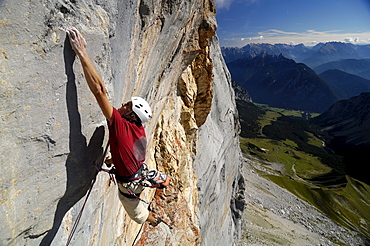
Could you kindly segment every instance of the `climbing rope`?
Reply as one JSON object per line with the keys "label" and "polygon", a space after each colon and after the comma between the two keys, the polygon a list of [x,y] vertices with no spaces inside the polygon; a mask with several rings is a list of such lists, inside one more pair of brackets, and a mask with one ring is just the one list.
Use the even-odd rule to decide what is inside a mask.
{"label": "climbing rope", "polygon": [[80,220],[81,216],[91,192],[96,180],[96,178],[94,178],[91,184],[86,197],[82,207],[76,219],[75,223],[74,223],[70,234],[67,241],[66,246],[68,246],[71,241],[74,234],[76,230],[78,224]]}
{"label": "climbing rope", "polygon": [[[75,232],[77,228],[77,226],[80,220],[81,216],[91,192],[96,181],[96,176],[92,181],[89,189],[86,196],[85,200],[81,209],[74,223],[67,241],[66,244],[66,246],[68,246],[70,243]],[[99,162],[97,166],[95,163],[95,165],[99,172],[103,163],[109,146],[109,141],[107,144],[104,152],[100,164]]]}
{"label": "climbing rope", "polygon": [[145,223],[141,224],[140,228],[132,244],[132,246],[134,246],[141,232],[144,225],[144,224]]}

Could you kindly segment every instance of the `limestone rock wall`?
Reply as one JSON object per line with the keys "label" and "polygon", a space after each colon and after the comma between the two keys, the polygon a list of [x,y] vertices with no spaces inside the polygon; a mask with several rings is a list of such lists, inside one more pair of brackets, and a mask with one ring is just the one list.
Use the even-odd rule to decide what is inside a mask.
{"label": "limestone rock wall", "polygon": [[[2,0],[0,4],[0,60],[1,144],[0,207],[0,245],[65,245],[92,182],[96,180],[82,216],[72,240],[72,245],[131,245],[136,240],[137,246],[155,241],[157,245],[207,245],[222,240],[229,243],[235,241],[238,224],[233,218],[230,208],[239,167],[239,154],[236,133],[238,131],[235,106],[229,78],[215,36],[215,7],[212,0],[177,1],[141,0],[128,1],[42,0],[12,1]],[[153,119],[146,124],[149,145],[147,159],[148,165],[170,175],[172,183],[165,191],[145,190],[144,196],[153,211],[170,223],[172,229],[163,224],[153,229],[146,224],[142,228],[129,219],[117,197],[117,189],[106,173],[97,173],[94,164],[100,162],[107,142],[106,122],[86,84],[79,60],[75,58],[66,39],[65,28],[71,25],[76,26],[84,35],[88,43],[88,51],[106,85],[111,102],[117,107],[132,96],[142,96],[148,99],[154,111]]]}
{"label": "limestone rock wall", "polygon": [[199,179],[198,183],[200,224],[201,231],[202,245],[233,245],[240,229],[240,221],[235,215],[240,209],[232,207],[242,183],[238,184],[241,159],[239,144],[239,122],[235,102],[234,94],[231,84],[230,75],[223,60],[217,38],[213,36],[212,41],[211,50],[214,69],[214,78],[212,110],[206,122],[200,127],[199,132],[198,151],[195,162],[195,169]]}

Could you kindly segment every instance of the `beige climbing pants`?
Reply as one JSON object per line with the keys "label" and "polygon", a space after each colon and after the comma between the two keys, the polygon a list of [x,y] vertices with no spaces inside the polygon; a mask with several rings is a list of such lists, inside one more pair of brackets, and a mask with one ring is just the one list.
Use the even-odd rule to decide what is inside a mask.
{"label": "beige climbing pants", "polygon": [[130,195],[126,187],[128,186],[134,193],[138,194],[142,192],[144,188],[140,183],[139,181],[133,181],[129,183],[125,183],[117,182],[119,191],[118,192],[119,198],[125,209],[130,218],[139,224],[140,224],[144,223],[147,219],[149,215],[149,212],[145,203],[136,198],[128,198],[121,194],[121,192],[126,193],[124,194]]}

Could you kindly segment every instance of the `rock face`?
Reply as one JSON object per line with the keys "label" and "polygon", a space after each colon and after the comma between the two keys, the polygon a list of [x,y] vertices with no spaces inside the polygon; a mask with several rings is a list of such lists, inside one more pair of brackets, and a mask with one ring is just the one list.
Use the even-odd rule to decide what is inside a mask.
{"label": "rock face", "polygon": [[[132,245],[136,238],[137,246],[153,242],[157,245],[210,245],[235,243],[239,226],[236,209],[231,209],[238,187],[240,157],[238,143],[238,124],[230,77],[223,61],[215,33],[215,6],[212,0],[176,1],[91,1],[30,0],[20,4],[13,1],[1,0],[0,4],[1,82],[1,167],[3,171],[0,177],[1,197],[0,245],[64,245],[83,205],[86,193],[96,179],[72,241],[73,245]],[[76,26],[84,35],[88,43],[88,51],[106,85],[112,105],[118,106],[132,96],[143,96],[150,102],[155,115],[146,125],[149,146],[147,156],[147,165],[171,175],[171,186],[163,191],[145,190],[143,198],[151,202],[150,208],[170,224],[172,229],[162,223],[154,229],[146,225],[142,227],[129,219],[117,197],[117,189],[106,173],[97,173],[94,164],[100,162],[107,142],[106,122],[86,84],[81,66],[70,48],[64,29],[71,25]]]}

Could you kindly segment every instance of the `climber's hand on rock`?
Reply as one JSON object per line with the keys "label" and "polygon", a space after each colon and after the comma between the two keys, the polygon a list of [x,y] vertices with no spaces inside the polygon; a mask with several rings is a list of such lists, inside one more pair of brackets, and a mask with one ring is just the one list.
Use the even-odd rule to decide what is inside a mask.
{"label": "climber's hand on rock", "polygon": [[87,43],[86,41],[80,32],[74,27],[68,27],[66,31],[69,37],[70,42],[73,50],[74,50],[76,54],[80,56],[85,54],[86,52],[86,47]]}

